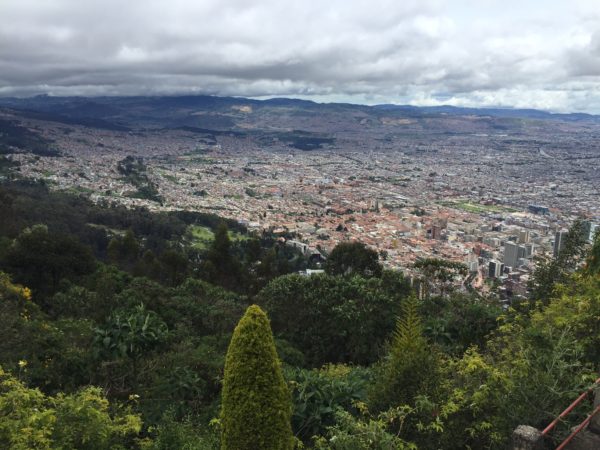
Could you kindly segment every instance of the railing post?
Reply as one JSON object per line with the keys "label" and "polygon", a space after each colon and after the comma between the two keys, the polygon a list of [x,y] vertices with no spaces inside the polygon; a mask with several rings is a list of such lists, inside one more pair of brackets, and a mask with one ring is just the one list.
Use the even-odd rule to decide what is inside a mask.
{"label": "railing post", "polygon": [[526,425],[520,425],[513,431],[513,450],[547,450],[544,441],[544,437],[541,431],[533,427]]}
{"label": "railing post", "polygon": [[[597,415],[593,416],[587,428],[594,433],[600,434],[600,414],[595,414]],[[594,410],[600,406],[600,384],[594,388]]]}

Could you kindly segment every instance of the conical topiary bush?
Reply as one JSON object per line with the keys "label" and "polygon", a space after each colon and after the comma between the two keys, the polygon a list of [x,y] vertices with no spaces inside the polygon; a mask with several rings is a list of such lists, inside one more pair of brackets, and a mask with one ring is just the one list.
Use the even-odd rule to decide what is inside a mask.
{"label": "conical topiary bush", "polygon": [[222,427],[221,450],[288,450],[293,448],[293,437],[291,429],[291,398],[283,377],[268,318],[258,305],[251,305],[235,328],[226,357],[222,397],[221,421]]}

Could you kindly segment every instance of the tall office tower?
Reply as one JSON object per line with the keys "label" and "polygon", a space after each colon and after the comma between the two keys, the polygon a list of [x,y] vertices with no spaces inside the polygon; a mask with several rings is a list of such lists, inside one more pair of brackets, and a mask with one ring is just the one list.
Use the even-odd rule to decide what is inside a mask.
{"label": "tall office tower", "polygon": [[488,273],[488,277],[491,278],[497,278],[501,276],[502,272],[502,266],[500,262],[496,260],[492,260],[489,262]]}
{"label": "tall office tower", "polygon": [[519,245],[509,241],[504,243],[504,256],[503,261],[506,266],[513,268],[517,267],[519,256]]}
{"label": "tall office tower", "polygon": [[560,253],[560,251],[564,248],[566,237],[568,233],[566,230],[562,230],[555,233],[555,237],[553,249],[553,253],[554,257],[557,257]]}
{"label": "tall office tower", "polygon": [[519,232],[519,242],[520,244],[524,244],[529,243],[530,238],[530,234],[529,230],[523,230]]}
{"label": "tall office tower", "polygon": [[534,255],[536,246],[535,245],[534,243],[529,243],[525,245],[526,253],[525,257],[528,258],[532,257]]}

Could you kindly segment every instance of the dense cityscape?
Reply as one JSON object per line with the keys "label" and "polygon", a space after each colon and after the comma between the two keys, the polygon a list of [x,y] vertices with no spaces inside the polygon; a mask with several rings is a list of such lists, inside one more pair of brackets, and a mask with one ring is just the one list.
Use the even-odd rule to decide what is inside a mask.
{"label": "dense cityscape", "polygon": [[[322,261],[340,241],[357,240],[377,250],[384,265],[412,275],[415,261],[425,258],[440,258],[466,264],[470,275],[455,282],[486,292],[494,290],[504,299],[526,295],[527,284],[537,256],[556,256],[561,247],[561,238],[576,218],[583,219],[588,239],[592,238],[596,224],[600,222],[598,147],[600,125],[594,120],[570,121],[528,119],[526,127],[512,124],[482,133],[477,124],[490,118],[483,115],[450,117],[444,127],[456,127],[456,133],[406,132],[406,127],[415,127],[419,122],[411,118],[383,117],[359,134],[361,124],[372,118],[361,118],[359,125],[318,122],[318,112],[299,120],[281,115],[273,126],[312,126],[311,131],[335,138],[311,150],[297,148],[280,139],[188,127],[177,129],[146,128],[134,131],[109,130],[28,118],[7,110],[2,117],[7,120],[19,119],[26,128],[37,132],[60,152],[61,157],[40,157],[21,152],[10,156],[20,163],[20,175],[45,180],[55,189],[85,193],[95,201],[114,201],[130,206],[143,206],[153,210],[192,210],[210,212],[239,221],[251,230],[287,236],[289,243]],[[147,183],[156,191],[154,196],[136,194],[138,186],[118,168],[127,157],[138,164]],[[252,128],[252,108],[243,104],[230,106],[240,119],[237,129]]]}

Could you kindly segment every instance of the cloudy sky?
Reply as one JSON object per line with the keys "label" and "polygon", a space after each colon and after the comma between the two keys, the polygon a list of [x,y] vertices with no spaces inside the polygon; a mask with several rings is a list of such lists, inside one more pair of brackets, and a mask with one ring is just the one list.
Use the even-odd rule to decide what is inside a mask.
{"label": "cloudy sky", "polygon": [[258,97],[288,96],[318,100],[362,103],[396,103],[422,105],[450,104],[454,105],[531,107],[554,111],[581,111],[600,113],[600,0],[228,0],[0,0],[0,96],[25,96],[41,93],[56,95],[212,94]]}

